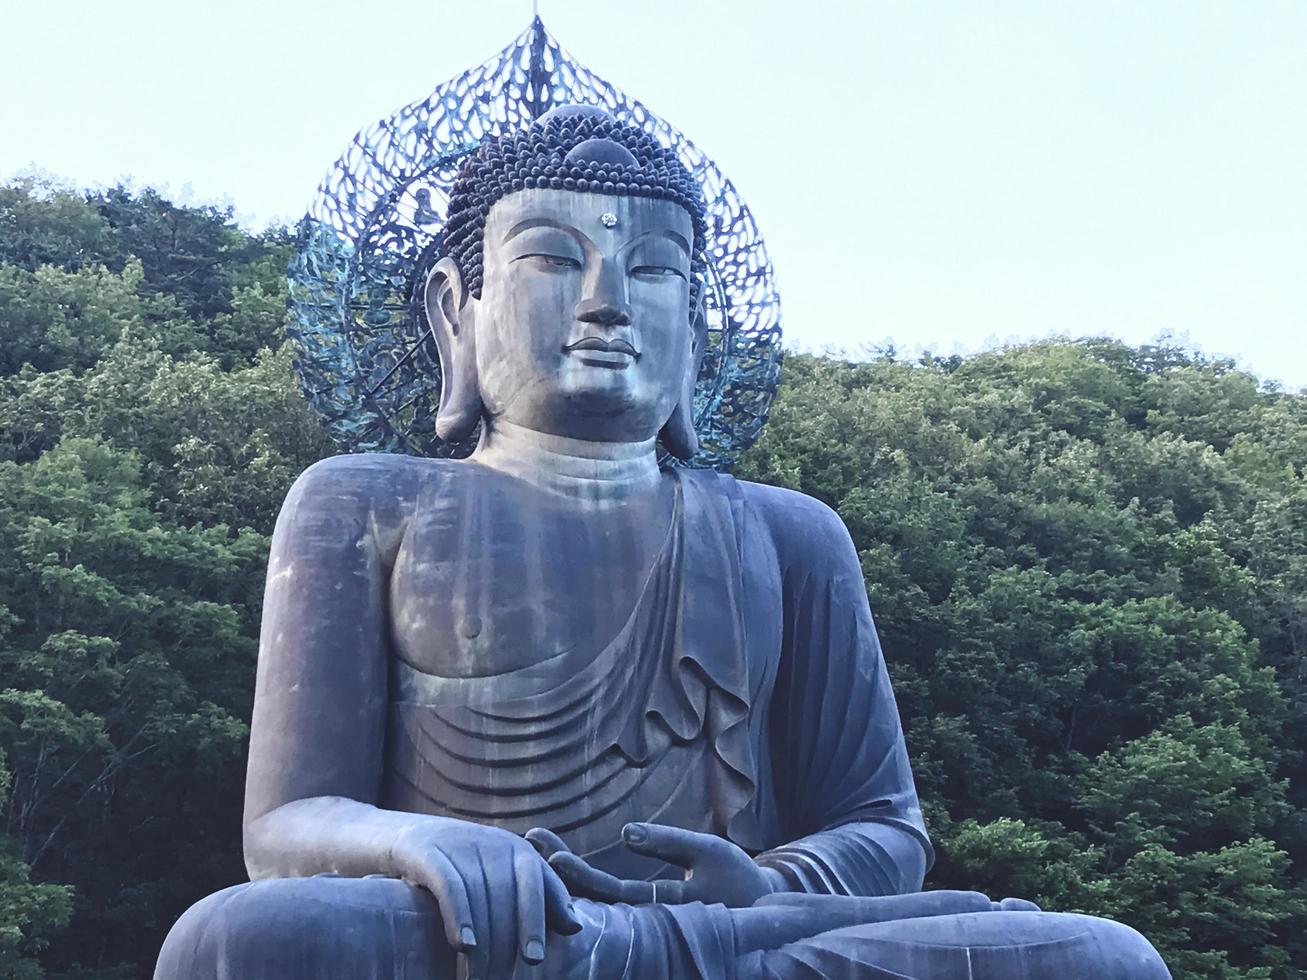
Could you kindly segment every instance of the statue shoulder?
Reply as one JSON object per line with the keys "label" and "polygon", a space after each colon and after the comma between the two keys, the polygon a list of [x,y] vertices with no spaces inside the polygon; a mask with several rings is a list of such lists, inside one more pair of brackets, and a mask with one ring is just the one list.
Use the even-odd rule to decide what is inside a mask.
{"label": "statue shoulder", "polygon": [[819,499],[788,488],[737,480],[736,483],[744,500],[773,530],[785,535],[799,534],[810,535],[815,532],[832,533],[847,537],[845,526],[836,511]]}
{"label": "statue shoulder", "polygon": [[347,525],[355,525],[388,537],[387,533],[403,529],[423,487],[451,462],[385,453],[359,453],[329,457],[312,464],[295,481],[284,500],[277,524],[279,535],[295,534],[297,528],[320,528],[326,520],[344,531]]}
{"label": "statue shoulder", "polygon": [[336,505],[358,502],[375,503],[379,497],[403,496],[415,491],[424,481],[433,464],[445,462],[389,453],[357,453],[327,457],[313,464],[301,473],[288,492],[286,501],[306,502],[324,496],[330,497]]}
{"label": "statue shoulder", "polygon": [[767,528],[781,562],[789,567],[806,567],[857,564],[857,556],[845,524],[834,509],[818,499],[791,489],[742,481],[735,481],[750,511]]}

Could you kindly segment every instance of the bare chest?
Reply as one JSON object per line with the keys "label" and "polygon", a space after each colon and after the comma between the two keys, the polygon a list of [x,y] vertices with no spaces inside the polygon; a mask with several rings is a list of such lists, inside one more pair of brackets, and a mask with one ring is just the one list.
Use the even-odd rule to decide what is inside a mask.
{"label": "bare chest", "polygon": [[538,497],[490,478],[483,483],[465,478],[453,491],[424,500],[416,510],[396,559],[390,582],[390,628],[396,655],[420,671],[440,677],[491,676],[542,662],[583,645],[600,647],[619,631],[631,613],[669,532],[671,509],[660,499],[646,505],[596,509]]}

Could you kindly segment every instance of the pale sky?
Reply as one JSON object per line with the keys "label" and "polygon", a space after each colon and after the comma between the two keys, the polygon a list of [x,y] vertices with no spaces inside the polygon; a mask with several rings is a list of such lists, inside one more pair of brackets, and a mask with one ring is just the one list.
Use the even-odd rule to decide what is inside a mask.
{"label": "pale sky", "polygon": [[[1293,388],[1307,383],[1307,0],[1188,0],[807,2],[758,0],[659,0],[640,4],[578,0],[541,0],[541,15],[564,49],[677,126],[718,162],[748,201],[775,260],[789,342],[810,349],[893,343],[947,354],[1053,334],[1107,334],[1139,344],[1167,331]],[[203,0],[0,0],[0,178],[36,168],[84,186],[131,178],[193,202],[231,202],[249,227],[303,213],[318,182],[355,132],[507,45],[532,19],[531,0]]]}

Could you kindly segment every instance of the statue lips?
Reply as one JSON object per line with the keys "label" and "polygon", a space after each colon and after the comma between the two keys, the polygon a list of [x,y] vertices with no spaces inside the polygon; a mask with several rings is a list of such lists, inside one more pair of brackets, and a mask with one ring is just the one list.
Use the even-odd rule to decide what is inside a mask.
{"label": "statue lips", "polygon": [[622,338],[606,339],[594,336],[587,336],[563,346],[563,351],[568,354],[576,354],[584,364],[612,369],[624,369],[639,358],[640,354],[629,341]]}

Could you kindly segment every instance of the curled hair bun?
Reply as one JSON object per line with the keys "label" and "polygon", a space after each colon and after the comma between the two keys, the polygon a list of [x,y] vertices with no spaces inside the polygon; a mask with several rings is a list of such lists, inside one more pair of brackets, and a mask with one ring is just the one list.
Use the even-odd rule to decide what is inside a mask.
{"label": "curled hair bun", "polygon": [[468,290],[479,299],[483,283],[483,234],[488,213],[497,200],[523,189],[554,189],[669,200],[683,208],[691,217],[694,236],[693,274],[697,282],[701,278],[705,240],[704,204],[700,187],[673,152],[642,130],[619,122],[602,109],[593,106],[563,105],[541,116],[529,128],[487,140],[465,160],[451,191],[441,253],[456,261]]}

